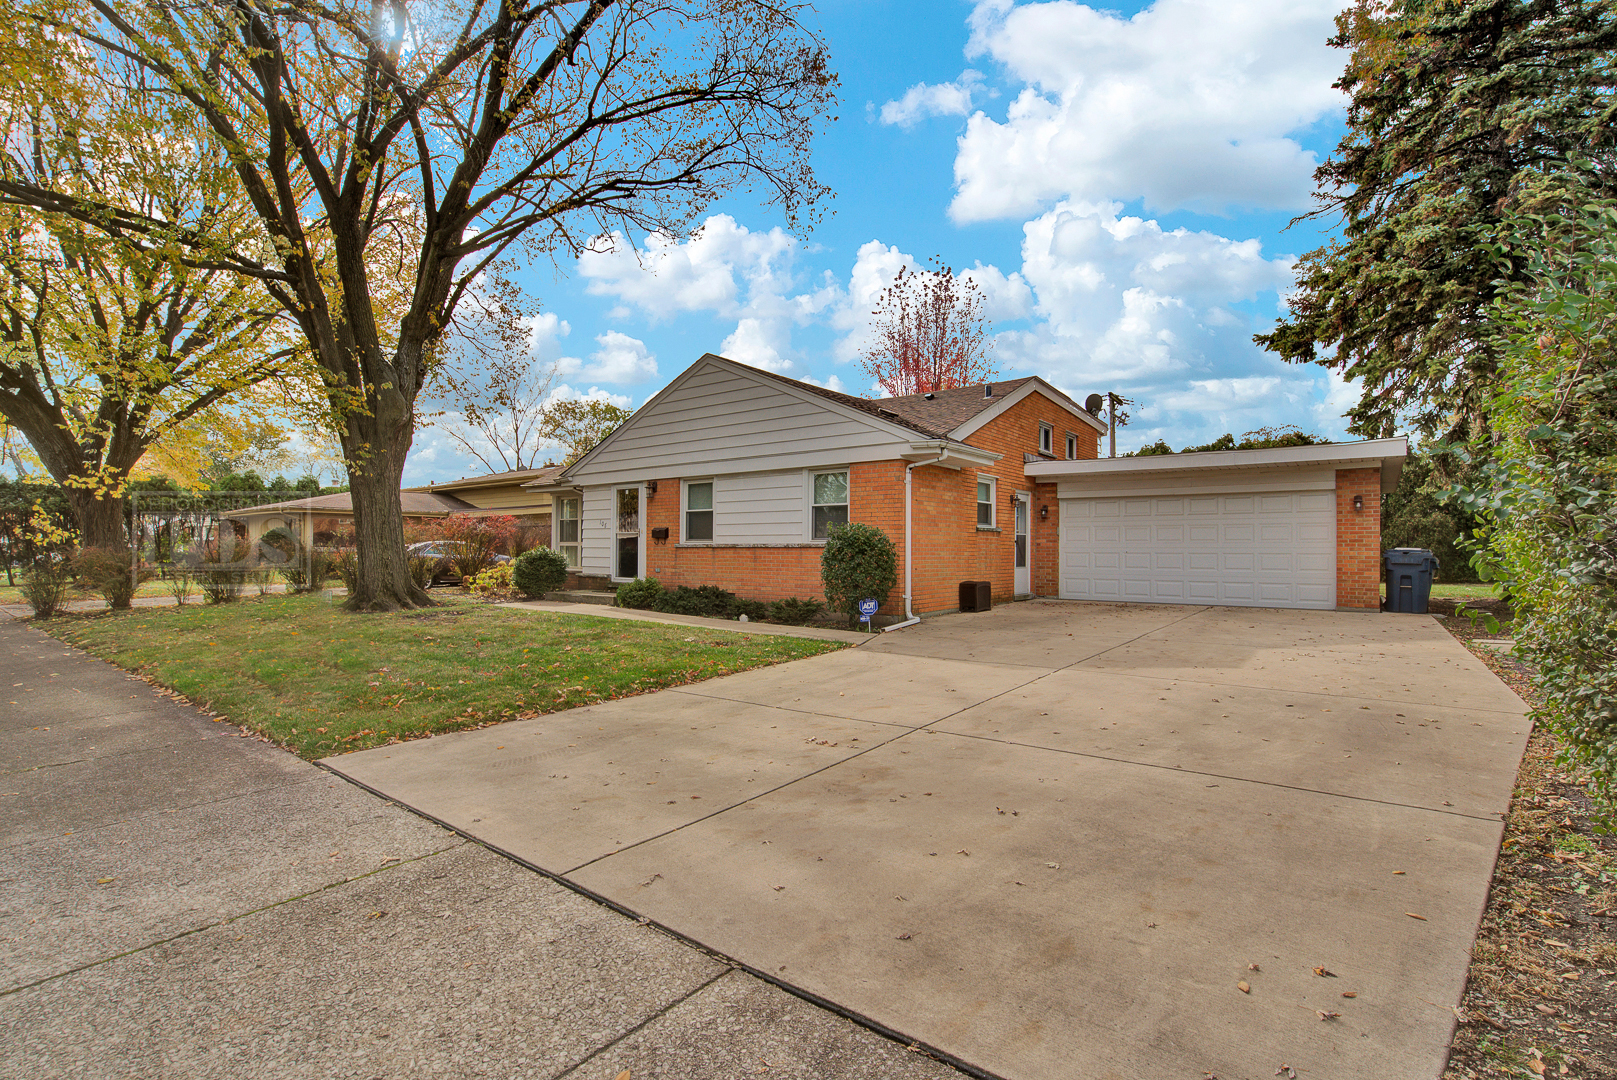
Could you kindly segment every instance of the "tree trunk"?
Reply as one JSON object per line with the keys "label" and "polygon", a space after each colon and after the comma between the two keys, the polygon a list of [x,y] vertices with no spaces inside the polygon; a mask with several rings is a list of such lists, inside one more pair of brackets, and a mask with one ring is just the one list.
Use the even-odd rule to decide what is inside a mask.
{"label": "tree trunk", "polygon": [[86,548],[122,549],[130,545],[125,525],[125,501],[121,498],[98,498],[91,491],[64,485],[66,496],[80,527],[81,545]]}
{"label": "tree trunk", "polygon": [[344,605],[349,611],[380,612],[436,605],[410,578],[405,551],[400,493],[403,466],[412,440],[413,425],[408,405],[399,410],[404,395],[389,394],[393,408],[377,407],[369,414],[352,417],[343,441],[350,486],[358,559],[356,587]]}

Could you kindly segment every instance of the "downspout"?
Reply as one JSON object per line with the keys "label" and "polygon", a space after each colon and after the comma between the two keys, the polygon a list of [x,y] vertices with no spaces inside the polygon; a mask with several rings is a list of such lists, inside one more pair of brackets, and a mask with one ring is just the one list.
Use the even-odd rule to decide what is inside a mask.
{"label": "downspout", "polygon": [[921,465],[929,465],[940,461],[947,455],[947,451],[940,450],[937,457],[929,461],[911,463],[906,466],[905,475],[905,550],[904,587],[905,621],[882,628],[884,632],[900,629],[917,623],[922,620],[913,612],[912,581],[912,560],[913,540],[912,517],[912,470]]}

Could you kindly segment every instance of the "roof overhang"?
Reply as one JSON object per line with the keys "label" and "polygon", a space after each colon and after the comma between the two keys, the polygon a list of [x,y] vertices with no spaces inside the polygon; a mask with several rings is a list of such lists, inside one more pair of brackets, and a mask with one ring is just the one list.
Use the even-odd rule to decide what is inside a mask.
{"label": "roof overhang", "polygon": [[1383,493],[1396,489],[1408,451],[1407,437],[1346,443],[1247,450],[1213,451],[1150,456],[1033,462],[1024,467],[1027,476],[1046,482],[1135,478],[1173,474],[1210,474],[1222,470],[1280,469],[1301,467],[1362,468],[1379,467]]}
{"label": "roof overhang", "polygon": [[988,466],[1000,460],[1004,455],[950,440],[926,440],[911,443],[908,449],[900,455],[902,459],[922,465],[934,465],[955,470]]}

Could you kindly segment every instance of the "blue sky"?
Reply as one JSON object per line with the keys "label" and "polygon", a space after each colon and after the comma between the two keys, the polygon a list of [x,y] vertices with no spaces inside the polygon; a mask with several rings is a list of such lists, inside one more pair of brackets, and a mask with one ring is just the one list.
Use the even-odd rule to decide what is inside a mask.
{"label": "blue sky", "polygon": [[[636,408],[707,350],[856,394],[874,393],[856,360],[873,297],[901,267],[939,257],[958,272],[969,271],[987,296],[1000,377],[1038,374],[1076,397],[1112,389],[1140,401],[1133,424],[1119,432],[1120,451],[1164,438],[1176,447],[1288,422],[1335,439],[1345,437],[1341,413],[1356,394],[1322,367],[1285,365],[1252,345],[1250,336],[1271,326],[1293,279],[1292,260],[1326,238],[1314,223],[1286,224],[1311,205],[1313,168],[1342,134],[1343,98],[1330,88],[1346,57],[1326,46],[1340,0],[1171,0],[1098,9],[1068,2],[819,0],[817,13],[843,87],[839,117],[815,144],[816,173],[836,192],[831,214],[812,233],[792,234],[780,216],[742,194],[712,208],[699,235],[686,241],[628,236],[617,253],[530,267],[524,284],[545,306],[535,326],[536,363],[557,365],[558,393],[607,397]],[[420,430],[404,476],[410,485],[481,472],[439,429]]]}

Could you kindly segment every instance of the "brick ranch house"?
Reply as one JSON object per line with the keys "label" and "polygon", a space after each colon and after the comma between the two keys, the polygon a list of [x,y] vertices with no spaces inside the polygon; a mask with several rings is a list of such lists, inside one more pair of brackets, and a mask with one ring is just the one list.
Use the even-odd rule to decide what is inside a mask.
{"label": "brick ranch house", "polygon": [[1408,448],[1405,440],[1098,460],[1104,423],[1041,378],[1031,377],[899,398],[862,399],[706,354],[561,475],[525,485],[553,500],[553,543],[576,569],[573,584],[655,577],[666,586],[714,584],[751,599],[820,596],[820,553],[831,525],[854,520],[882,528],[898,549],[901,593],[888,599],[883,615],[905,617],[957,610],[962,580],[989,580],[996,601],[1036,596],[1121,601],[1375,610],[1379,605],[1380,494],[1395,487]]}

